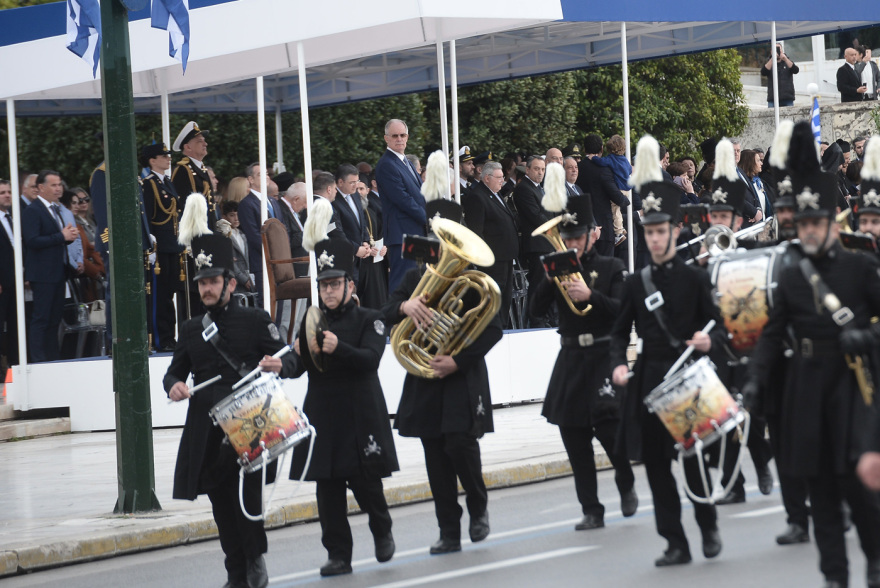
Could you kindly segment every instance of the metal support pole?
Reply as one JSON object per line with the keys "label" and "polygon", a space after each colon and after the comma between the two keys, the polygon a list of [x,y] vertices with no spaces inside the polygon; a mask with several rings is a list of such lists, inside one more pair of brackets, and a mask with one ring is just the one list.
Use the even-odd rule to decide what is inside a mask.
{"label": "metal support pole", "polygon": [[[260,207],[261,215],[261,226],[265,223],[268,217],[267,169],[267,156],[265,122],[265,102],[263,77],[259,75],[256,79],[257,110],[258,120],[258,133],[259,163],[261,171],[260,182],[261,203]],[[267,260],[263,258],[263,280],[262,287],[263,307],[271,314],[273,310],[269,308],[270,301],[269,292],[269,273]]]}
{"label": "metal support pole", "polygon": [[[284,164],[283,147],[283,130],[281,104],[278,100],[275,109],[275,122],[276,144],[276,159],[279,168],[278,173],[286,172],[286,168]],[[279,195],[280,197],[284,195]]]}
{"label": "metal support pole", "polygon": [[127,10],[119,0],[105,0],[101,5],[102,32],[101,67],[103,126],[107,167],[107,193],[111,279],[113,343],[113,377],[116,414],[118,497],[114,512],[127,513],[160,509],[155,489],[148,361],[149,346],[146,326],[145,283],[137,161],[135,138],[131,66]]}
{"label": "metal support pole", "polygon": [[[623,89],[624,131],[626,150],[626,157],[628,161],[632,162],[631,152],[629,95],[628,82],[628,55],[627,46],[626,23],[622,21],[621,26],[621,50]],[[634,232],[634,212],[632,204],[631,191],[630,192],[630,206],[628,206],[627,223],[627,241],[629,272],[633,274],[635,265],[634,258],[634,241],[635,237]]]}
{"label": "metal support pole", "polygon": [[455,187],[455,201],[461,203],[460,165],[458,154],[460,148],[459,131],[458,101],[457,82],[456,44],[455,40],[450,40],[450,77],[451,91],[452,113],[452,126],[453,152]]}
{"label": "metal support pole", "polygon": [[778,67],[776,56],[776,47],[777,43],[776,28],[776,23],[774,20],[771,24],[771,49],[772,71],[772,81],[774,101],[774,109],[775,127],[778,131],[780,114],[779,111],[780,107],[779,92]]}
{"label": "metal support pole", "polygon": [[[310,214],[313,199],[312,166],[308,104],[308,98],[306,72],[303,43],[299,41],[297,45],[298,72],[302,125],[305,182],[307,190],[307,209]],[[309,276],[315,276],[317,271],[315,256],[314,252],[310,252]],[[316,280],[311,279],[311,299],[316,305],[318,300],[317,284]]]}
{"label": "metal support pole", "polygon": [[10,185],[12,193],[13,234],[15,276],[17,276],[15,288],[16,304],[17,338],[20,371],[15,379],[16,401],[16,409],[28,409],[30,404],[29,399],[29,389],[27,383],[27,343],[25,314],[23,250],[21,229],[20,180],[18,173],[17,139],[15,119],[15,109],[14,100],[7,98],[6,103],[9,158],[10,168]]}
{"label": "metal support pole", "polygon": [[[170,111],[167,91],[163,90],[160,97],[161,113],[162,140],[166,148],[170,149],[172,144],[170,133]],[[171,174],[171,166],[164,174],[170,178]]]}
{"label": "metal support pole", "polygon": [[[444,156],[450,156],[449,149],[449,139],[446,92],[445,63],[443,41],[439,38],[436,43],[437,65],[440,126],[442,149]],[[457,158],[457,153],[451,153],[453,159]]]}

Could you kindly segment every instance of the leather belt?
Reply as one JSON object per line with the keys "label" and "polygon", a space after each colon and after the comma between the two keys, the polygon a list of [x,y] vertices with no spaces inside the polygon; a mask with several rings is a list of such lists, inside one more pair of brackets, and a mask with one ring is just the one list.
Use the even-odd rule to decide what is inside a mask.
{"label": "leather belt", "polygon": [[610,336],[607,336],[596,338],[590,333],[585,333],[575,337],[560,336],[560,338],[562,347],[591,347],[597,345],[610,343]]}
{"label": "leather belt", "polygon": [[842,354],[839,342],[833,339],[814,340],[809,338],[800,338],[795,341],[796,351],[804,358],[811,358],[824,355],[838,355]]}

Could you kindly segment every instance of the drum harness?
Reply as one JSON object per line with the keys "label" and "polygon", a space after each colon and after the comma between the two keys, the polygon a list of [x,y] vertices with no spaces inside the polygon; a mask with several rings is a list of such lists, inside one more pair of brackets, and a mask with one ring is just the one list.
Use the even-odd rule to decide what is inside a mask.
{"label": "drum harness", "polygon": [[[262,371],[258,367],[249,372],[244,362],[240,360],[232,353],[227,344],[220,334],[217,326],[210,317],[208,312],[204,314],[202,321],[203,330],[202,337],[206,342],[210,342],[221,356],[242,378],[232,387],[233,393]],[[243,488],[245,472],[245,468],[242,464],[239,471],[239,500],[241,511],[246,518],[252,521],[263,521],[271,503],[277,484],[272,487],[267,500],[261,500],[261,514],[252,516],[247,510],[243,501]],[[303,482],[308,471],[317,434],[313,425],[309,424],[310,435],[309,450],[303,471],[299,482]],[[263,447],[261,454],[263,463],[261,468],[262,480],[261,497],[263,496],[266,485],[267,471],[269,463],[269,453],[261,440]],[[291,351],[291,346],[287,345],[271,357],[278,358]],[[280,456],[277,470],[283,470],[285,452]],[[224,438],[224,443],[228,442],[228,438]]]}
{"label": "drum harness", "polygon": [[[816,305],[817,313],[821,315],[823,307],[829,312],[833,321],[843,332],[855,328],[853,324],[854,315],[851,309],[842,305],[839,299],[822,278],[809,258],[804,256],[799,262],[799,267],[803,275],[812,288]],[[873,401],[874,387],[872,375],[868,366],[868,360],[866,356],[845,354],[845,360],[848,368],[853,372],[865,405],[870,407]],[[803,357],[812,357],[813,351],[812,341],[808,339],[796,341]]]}
{"label": "drum harness", "polygon": [[[683,347],[683,342],[673,335],[667,326],[665,313],[663,309],[664,301],[662,294],[656,287],[651,277],[651,268],[649,264],[640,270],[640,276],[647,295],[645,302],[646,307],[653,315],[674,349],[679,350]],[[706,504],[715,504],[714,492],[710,492],[703,453],[703,440],[696,437],[694,447],[698,460],[699,470],[704,492],[704,497],[698,496],[691,490],[684,475],[684,449],[679,447],[678,460],[684,488],[689,498],[695,502]],[[665,382],[684,365],[694,351],[693,345],[687,347],[679,358],[672,366],[663,378]],[[740,472],[743,452],[739,450],[732,475],[727,487],[722,488],[721,496],[725,496],[729,493],[736,481]],[[746,444],[750,430],[750,417],[745,410],[744,425],[740,433],[741,446]],[[727,435],[720,435],[719,467],[723,463],[727,448]],[[701,331],[707,335],[716,324],[713,318]]]}

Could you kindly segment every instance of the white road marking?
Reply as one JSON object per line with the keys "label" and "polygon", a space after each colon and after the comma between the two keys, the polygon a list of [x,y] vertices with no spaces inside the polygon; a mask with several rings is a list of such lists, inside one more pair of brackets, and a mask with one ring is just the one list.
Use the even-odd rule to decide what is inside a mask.
{"label": "white road marking", "polygon": [[561,549],[519,558],[515,558],[487,564],[465,568],[437,574],[382,585],[374,588],[402,588],[422,585],[450,580],[463,577],[536,562],[559,557],[564,557],[596,549],[600,546],[587,546],[583,547]]}
{"label": "white road marking", "polygon": [[730,516],[729,518],[753,518],[776,514],[784,512],[784,507],[781,505],[739,513]]}

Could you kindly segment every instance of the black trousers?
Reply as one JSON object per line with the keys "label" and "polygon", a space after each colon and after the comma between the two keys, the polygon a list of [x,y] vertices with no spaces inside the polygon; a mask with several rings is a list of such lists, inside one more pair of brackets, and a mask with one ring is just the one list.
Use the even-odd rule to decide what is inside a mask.
{"label": "black trousers", "polygon": [[[594,243],[593,247],[599,255],[611,257],[614,256],[615,249],[614,244],[614,240],[613,238],[610,240],[598,240]],[[611,233],[613,236],[613,227],[608,227],[611,229]],[[605,234],[605,227],[603,227],[603,234]]]}
{"label": "black trousers", "polygon": [[837,581],[846,586],[848,582],[848,568],[842,500],[846,501],[852,511],[852,521],[857,530],[861,547],[868,562],[880,562],[880,497],[866,489],[851,470],[844,475],[834,475],[828,451],[823,451],[819,458],[819,476],[807,478],[811,504],[815,538],[820,556],[820,568],[827,581]]}
{"label": "black trousers", "polygon": [[353,540],[347,516],[348,511],[346,489],[350,487],[359,506],[368,516],[370,529],[375,539],[386,536],[391,532],[392,522],[384,495],[381,478],[368,478],[360,476],[346,479],[333,479],[317,480],[316,489],[318,511],[322,534],[322,543],[327,550],[329,558],[350,563],[352,558]]}
{"label": "black trousers", "polygon": [[[176,340],[176,327],[178,315],[185,320],[185,302],[182,295],[178,299],[178,312],[175,312],[174,301],[175,294],[183,291],[184,284],[180,279],[180,253],[158,252],[157,257],[161,272],[155,277],[156,289],[154,293],[155,305],[155,322],[158,341],[153,342],[157,349],[173,345]],[[197,288],[194,282],[193,287]]]}
{"label": "black trousers", "polygon": [[[751,414],[750,432],[747,445],[757,472],[766,467],[772,457],[772,452],[764,433],[767,422],[762,418]],[[731,478],[739,453],[742,449],[742,445],[736,438],[735,430],[728,433],[728,443],[723,465],[721,482],[722,486],[726,486]],[[745,478],[741,470],[730,492],[744,494],[744,488]]]}
{"label": "black trousers", "polygon": [[[262,521],[250,521],[242,513],[239,503],[238,477],[228,477],[228,482],[212,487],[207,493],[212,505],[213,514],[218,530],[221,546],[225,555],[225,565],[229,579],[246,582],[247,561],[255,559],[267,552],[268,547],[267,538]],[[259,515],[261,508],[262,479],[260,472],[246,475],[243,490],[243,500],[246,508],[252,516]]]}
{"label": "black trousers", "polygon": [[28,336],[31,363],[36,363],[59,360],[60,356],[60,350],[58,334],[65,300],[65,281],[56,282],[31,282],[34,306],[33,315],[29,329]]}
{"label": "black trousers", "polygon": [[388,293],[394,292],[399,285],[405,275],[409,270],[417,267],[416,261],[408,259],[402,257],[401,244],[388,244],[387,254],[387,258],[389,266]]}
{"label": "black trousers", "polygon": [[7,362],[9,366],[20,364],[19,363],[16,294],[11,284],[9,288],[0,293],[0,335],[0,350],[7,358]]}
{"label": "black trousers", "polygon": [[442,537],[460,541],[461,532],[460,521],[463,511],[458,502],[458,480],[466,492],[466,505],[471,519],[481,516],[487,510],[488,494],[482,475],[480,448],[477,438],[467,433],[446,433],[437,438],[421,438],[425,455],[427,472],[435,506],[435,512]]}
{"label": "black trousers", "polygon": [[[531,308],[530,300],[532,300],[542,280],[546,279],[546,272],[540,260],[541,253],[528,253],[527,258],[528,269],[527,278],[528,282],[527,301],[527,308]],[[528,326],[531,328],[541,328],[551,326],[551,322],[546,311],[543,315],[533,315],[529,309],[528,316]]]}
{"label": "black trousers", "polygon": [[[808,530],[810,512],[807,502],[808,492],[806,479],[782,474],[777,464],[777,473],[779,481],[782,500],[786,513],[788,524],[797,524]],[[767,418],[767,424],[771,440],[777,439],[779,434],[778,418]]]}
{"label": "black trousers", "polygon": [[[501,292],[501,302],[498,314],[501,318],[503,328],[509,328],[510,324],[510,309],[512,297],[513,283],[513,266],[512,260],[500,261],[488,268],[479,268],[495,280]],[[393,291],[389,287],[389,292]]]}
{"label": "black trousers", "polygon": [[[645,421],[643,431],[642,456],[654,503],[655,522],[658,534],[667,540],[670,548],[677,548],[689,553],[689,546],[681,521],[681,504],[675,476],[672,471],[672,458],[669,454],[670,437],[660,420],[653,415]],[[715,505],[702,504],[692,501],[698,525],[702,532],[717,529],[717,514]],[[699,456],[692,456],[683,460],[686,481],[696,496],[704,496],[698,463]],[[711,478],[707,470],[707,482],[711,490],[712,485]]]}
{"label": "black trousers", "polygon": [[599,439],[615,470],[615,481],[621,495],[632,490],[634,483],[634,475],[630,464],[626,456],[615,453],[616,432],[619,422],[612,420],[607,420],[593,427],[558,426],[573,471],[576,493],[584,514],[593,514],[603,517],[605,509],[599,500],[592,437]]}

